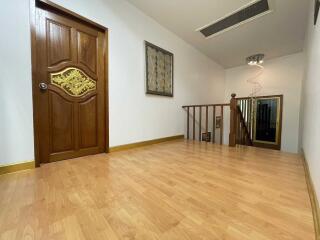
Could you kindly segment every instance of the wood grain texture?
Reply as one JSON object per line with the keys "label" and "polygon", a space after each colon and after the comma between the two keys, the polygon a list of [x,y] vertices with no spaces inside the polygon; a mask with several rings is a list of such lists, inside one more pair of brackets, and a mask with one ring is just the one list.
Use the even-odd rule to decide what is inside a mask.
{"label": "wood grain texture", "polygon": [[272,150],[247,147],[230,148],[226,146],[188,141],[178,140],[176,141],[108,154],[103,154],[47,164],[37,169],[0,176],[0,239],[21,240],[27,239],[64,240],[84,239],[105,240],[125,239],[190,240],[211,240],[215,239],[234,240],[314,240],[315,236],[311,209],[301,156]]}
{"label": "wood grain texture", "polygon": [[177,136],[173,136],[162,138],[145,141],[128,144],[117,146],[111,147],[109,151],[110,152],[115,152],[127,150],[151,145],[175,140],[182,139],[184,138],[184,135],[175,135]]}
{"label": "wood grain texture", "polygon": [[94,73],[96,73],[96,62],[97,56],[96,52],[97,46],[97,41],[96,36],[92,36],[89,34],[82,32],[78,32],[78,52],[79,62],[87,67]]}
{"label": "wood grain texture", "polygon": [[47,23],[48,46],[48,66],[52,66],[63,61],[71,61],[72,54],[71,51],[71,28],[68,26],[64,26],[63,24],[48,20]]}
{"label": "wood grain texture", "polygon": [[230,126],[229,141],[229,145],[230,147],[234,147],[236,146],[237,130],[237,109],[237,104],[236,95],[234,92],[231,96],[230,105]]}
{"label": "wood grain texture", "polygon": [[[108,152],[108,119],[106,115],[108,111],[107,100],[108,96],[107,87],[107,33],[105,29],[96,28],[90,21],[86,22],[81,18],[70,16],[70,12],[63,12],[56,6],[51,5],[50,2],[36,1],[37,5],[31,8],[32,19],[32,31],[33,79],[33,101],[35,112],[34,124],[35,128],[35,153],[36,167],[41,163],[45,163],[105,152]],[[62,74],[71,69],[76,69],[84,74],[72,76],[72,72],[62,76]],[[53,81],[52,75],[60,77],[61,85]],[[47,89],[42,90],[38,87],[40,83],[48,85]],[[86,90],[82,95],[81,88]],[[89,83],[94,86],[89,88]]]}
{"label": "wood grain texture", "polygon": [[28,161],[26,162],[19,163],[15,164],[5,165],[0,165],[0,175],[4,174],[11,173],[19,171],[31,169],[35,168],[35,162],[33,161]]}
{"label": "wood grain texture", "polygon": [[304,152],[302,153],[303,157],[303,163],[305,171],[306,180],[311,203],[315,230],[316,240],[320,240],[320,211],[318,199],[316,193],[312,179],[310,173],[308,162],[305,156]]}

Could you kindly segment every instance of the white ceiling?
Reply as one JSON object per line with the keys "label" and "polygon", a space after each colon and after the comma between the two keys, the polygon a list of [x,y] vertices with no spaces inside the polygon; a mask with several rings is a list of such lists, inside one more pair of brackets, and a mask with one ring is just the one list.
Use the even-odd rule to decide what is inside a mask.
{"label": "white ceiling", "polygon": [[245,58],[250,55],[257,53],[264,53],[268,59],[298,52],[303,49],[305,32],[308,16],[308,4],[309,0],[268,0],[273,6],[273,12],[226,32],[206,40],[200,33],[195,30],[211,23],[237,10],[245,5],[255,1],[251,0],[127,0],[165,27],[173,32],[211,58],[226,68],[232,67],[245,64]]}

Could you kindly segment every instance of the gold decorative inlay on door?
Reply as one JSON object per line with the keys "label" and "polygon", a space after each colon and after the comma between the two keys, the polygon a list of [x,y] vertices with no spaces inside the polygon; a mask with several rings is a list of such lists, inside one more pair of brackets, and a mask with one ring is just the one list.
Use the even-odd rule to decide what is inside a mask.
{"label": "gold decorative inlay on door", "polygon": [[75,97],[80,97],[91,91],[96,90],[96,81],[95,81],[88,76],[81,70],[77,68],[73,67],[69,67],[59,72],[50,74],[51,80],[51,84],[52,84],[60,88],[65,91],[68,95]]}

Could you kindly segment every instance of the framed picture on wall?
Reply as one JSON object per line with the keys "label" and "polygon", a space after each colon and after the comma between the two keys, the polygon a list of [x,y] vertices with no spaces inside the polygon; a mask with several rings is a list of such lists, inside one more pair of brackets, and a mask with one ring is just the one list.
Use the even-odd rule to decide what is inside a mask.
{"label": "framed picture on wall", "polygon": [[151,94],[170,97],[173,97],[173,75],[174,71],[173,67],[174,55],[170,52],[159,47],[146,41],[145,42],[146,64],[146,93]]}
{"label": "framed picture on wall", "polygon": [[314,15],[314,25],[316,25],[319,13],[320,4],[320,0],[315,0],[315,4]]}

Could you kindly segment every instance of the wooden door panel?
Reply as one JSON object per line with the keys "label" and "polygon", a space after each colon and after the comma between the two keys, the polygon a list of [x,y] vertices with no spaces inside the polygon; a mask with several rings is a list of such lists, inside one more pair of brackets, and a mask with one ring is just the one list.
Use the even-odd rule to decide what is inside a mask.
{"label": "wooden door panel", "polygon": [[97,145],[97,137],[98,139],[97,130],[97,110],[96,112],[97,104],[97,100],[96,96],[93,96],[93,97],[82,103],[80,103],[79,110],[79,118],[80,134],[79,132],[80,138],[80,148],[85,148],[96,147]]}
{"label": "wooden door panel", "polygon": [[48,62],[48,66],[52,66],[57,64],[63,61],[71,61],[72,56],[71,55],[71,28],[68,26],[63,25],[51,20],[47,20],[47,30]]}
{"label": "wooden door panel", "polygon": [[96,68],[96,62],[97,56],[96,52],[97,46],[97,36],[93,36],[87,33],[83,32],[79,32],[77,33],[78,41],[78,56],[79,62],[89,68],[93,73],[97,73]]}
{"label": "wooden door panel", "polygon": [[73,103],[67,101],[56,93],[50,91],[49,96],[50,94],[50,99],[49,103],[50,107],[50,112],[49,114],[51,122],[50,124],[51,134],[51,154],[68,151],[74,150],[73,129],[73,112],[74,110]]}
{"label": "wooden door panel", "polygon": [[47,84],[47,89],[37,91],[39,101],[37,105],[40,114],[39,118],[39,155],[42,163],[55,161],[104,152],[106,149],[106,129],[105,118],[106,110],[105,73],[106,69],[104,60],[105,54],[105,33],[80,21],[42,9],[37,9],[39,21],[37,29],[37,49],[38,63],[37,84],[42,82]]}

